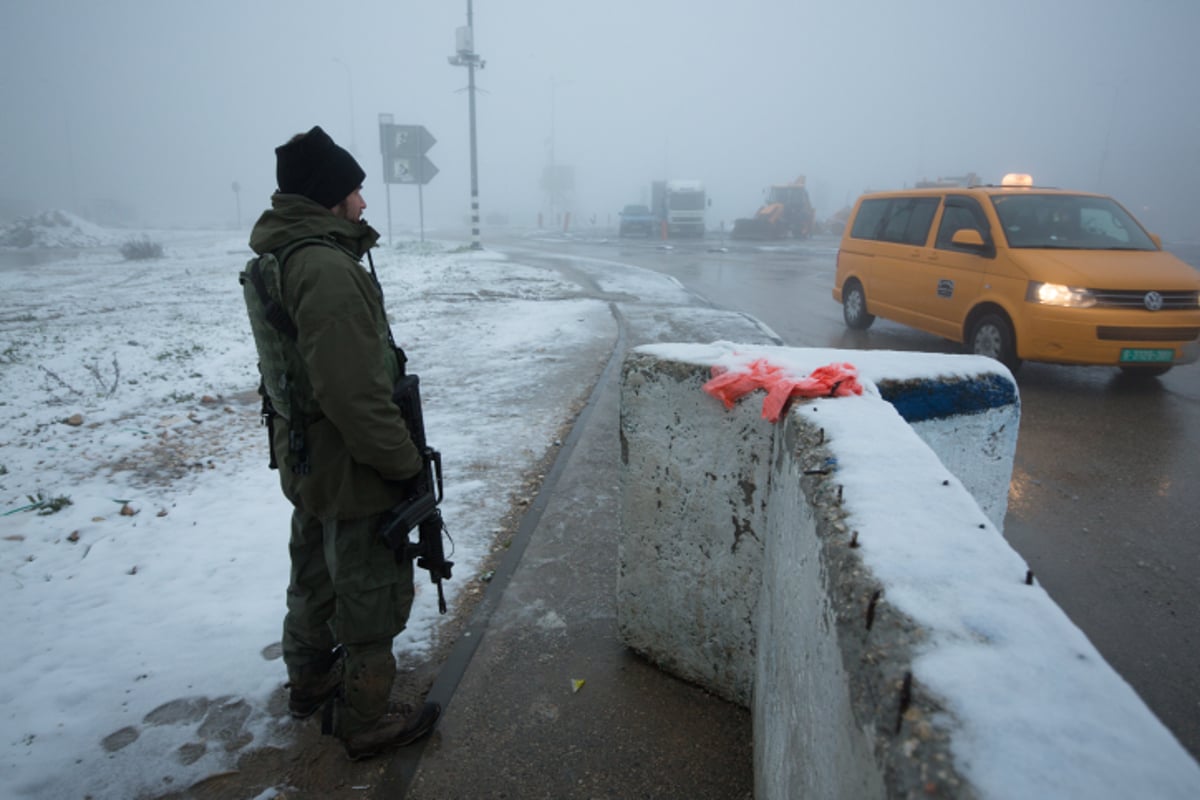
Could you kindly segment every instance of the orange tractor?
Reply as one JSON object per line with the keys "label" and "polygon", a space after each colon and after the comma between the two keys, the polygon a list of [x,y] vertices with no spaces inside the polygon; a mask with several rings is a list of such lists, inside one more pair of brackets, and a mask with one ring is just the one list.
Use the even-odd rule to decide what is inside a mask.
{"label": "orange tractor", "polygon": [[735,220],[731,235],[735,239],[759,239],[808,238],[813,232],[815,212],[807,192],[805,177],[801,176],[791,183],[773,185],[768,189],[766,202],[756,213],[754,217]]}

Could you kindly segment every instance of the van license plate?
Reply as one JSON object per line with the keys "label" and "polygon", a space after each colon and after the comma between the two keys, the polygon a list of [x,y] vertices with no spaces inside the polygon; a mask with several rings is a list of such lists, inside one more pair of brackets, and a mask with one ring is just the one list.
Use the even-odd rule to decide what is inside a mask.
{"label": "van license plate", "polygon": [[1173,363],[1175,353],[1173,349],[1136,349],[1126,348],[1121,350],[1120,363]]}

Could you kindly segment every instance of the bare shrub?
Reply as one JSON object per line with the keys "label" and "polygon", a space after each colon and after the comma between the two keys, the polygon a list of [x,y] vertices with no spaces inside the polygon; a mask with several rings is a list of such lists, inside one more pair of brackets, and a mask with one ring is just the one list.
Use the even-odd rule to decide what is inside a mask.
{"label": "bare shrub", "polygon": [[[110,397],[116,392],[120,382],[120,366],[115,353],[112,359],[112,372],[111,379],[105,374],[99,363],[98,359],[93,359],[83,366],[95,383],[100,397]],[[83,396],[85,393],[68,382],[53,371],[39,363],[38,367],[46,377],[45,385],[47,390],[54,394],[56,388],[65,389],[70,396]],[[55,397],[55,402],[62,402],[62,398]]]}
{"label": "bare shrub", "polygon": [[121,245],[120,252],[127,261],[162,259],[164,252],[162,245],[145,237],[128,240]]}

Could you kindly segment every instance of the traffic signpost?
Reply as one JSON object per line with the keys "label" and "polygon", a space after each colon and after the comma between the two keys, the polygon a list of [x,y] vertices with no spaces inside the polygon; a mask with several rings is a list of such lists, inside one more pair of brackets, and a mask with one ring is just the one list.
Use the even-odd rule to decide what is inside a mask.
{"label": "traffic signpost", "polygon": [[380,139],[384,180],[388,195],[389,244],[391,240],[390,184],[417,184],[418,190],[421,242],[424,240],[423,204],[423,186],[436,176],[438,169],[425,154],[437,142],[423,125],[394,125],[392,114],[380,114]]}
{"label": "traffic signpost", "polygon": [[426,155],[411,157],[392,157],[386,162],[385,181],[391,183],[425,185],[437,174],[438,169]]}

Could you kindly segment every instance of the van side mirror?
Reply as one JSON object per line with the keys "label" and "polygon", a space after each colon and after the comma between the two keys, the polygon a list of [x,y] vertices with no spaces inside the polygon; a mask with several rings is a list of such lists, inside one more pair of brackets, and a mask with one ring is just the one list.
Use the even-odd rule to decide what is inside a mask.
{"label": "van side mirror", "polygon": [[979,231],[972,228],[963,228],[954,232],[951,238],[951,243],[957,246],[975,249],[985,249],[986,245]]}
{"label": "van side mirror", "polygon": [[1157,249],[1162,250],[1162,240],[1160,236],[1153,233],[1149,233],[1149,237],[1153,242]]}

